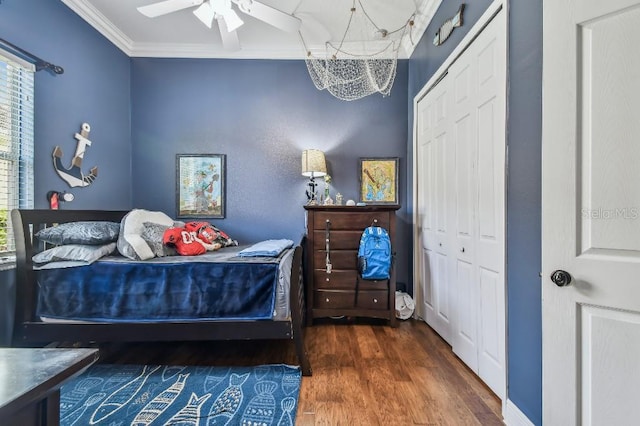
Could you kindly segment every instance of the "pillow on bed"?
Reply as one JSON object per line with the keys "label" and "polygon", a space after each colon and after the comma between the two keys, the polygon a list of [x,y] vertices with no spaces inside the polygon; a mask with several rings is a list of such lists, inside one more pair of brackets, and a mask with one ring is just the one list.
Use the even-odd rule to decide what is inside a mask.
{"label": "pillow on bed", "polygon": [[169,226],[148,222],[143,222],[143,229],[141,235],[142,239],[146,242],[156,257],[160,257],[177,255],[175,248],[167,246],[163,244],[163,236],[165,231],[171,227]]}
{"label": "pillow on bed", "polygon": [[68,261],[76,261],[85,262],[85,264],[90,264],[102,257],[113,253],[116,248],[116,243],[112,242],[104,245],[91,245],[73,244],[58,246],[44,251],[34,255],[32,259],[35,264],[42,264],[51,262]]}
{"label": "pillow on bed", "polygon": [[126,214],[122,220],[120,226],[120,233],[117,242],[118,251],[125,257],[135,260],[146,260],[155,257],[154,253],[145,240],[141,236],[143,231],[145,222],[154,223],[167,226],[173,225],[173,220],[168,216],[162,212],[156,211],[150,211],[142,209],[135,209]]}
{"label": "pillow on bed", "polygon": [[59,225],[43,229],[37,232],[35,236],[43,242],[59,245],[72,244],[99,245],[117,241],[120,229],[120,224],[116,222],[98,221],[79,221],[59,224]]}

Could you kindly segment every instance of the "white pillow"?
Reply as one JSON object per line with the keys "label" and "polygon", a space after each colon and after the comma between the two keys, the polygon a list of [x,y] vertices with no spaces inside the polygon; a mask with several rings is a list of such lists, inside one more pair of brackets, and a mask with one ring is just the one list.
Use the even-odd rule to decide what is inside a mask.
{"label": "white pillow", "polygon": [[117,243],[117,248],[121,255],[134,260],[147,260],[155,257],[154,253],[147,243],[142,237],[142,233],[144,229],[144,223],[147,222],[168,226],[172,226],[174,222],[169,216],[162,212],[156,211],[150,211],[142,209],[135,209],[126,214],[121,222],[119,235]]}
{"label": "white pillow", "polygon": [[33,262],[37,264],[42,264],[51,262],[68,261],[77,261],[83,264],[90,264],[102,257],[110,254],[116,249],[116,242],[103,245],[91,245],[73,244],[58,246],[52,248],[36,254],[32,258]]}

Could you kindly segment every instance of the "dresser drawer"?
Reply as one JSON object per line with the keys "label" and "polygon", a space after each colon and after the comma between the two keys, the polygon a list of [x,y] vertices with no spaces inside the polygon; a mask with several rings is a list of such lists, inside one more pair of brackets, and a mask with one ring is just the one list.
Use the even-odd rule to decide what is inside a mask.
{"label": "dresser drawer", "polygon": [[360,279],[358,285],[358,289],[362,291],[379,290],[385,290],[385,291],[389,289],[389,280],[366,280]]}
{"label": "dresser drawer", "polygon": [[[343,230],[341,231],[331,230],[329,237],[330,250],[339,249],[345,249],[358,250],[360,240],[363,231],[349,231]],[[314,233],[314,250],[324,250],[326,245],[326,235],[325,231],[315,230]]]}
{"label": "dresser drawer", "polygon": [[388,230],[389,224],[389,212],[319,212],[315,213],[313,228],[317,230],[321,229],[325,231],[327,221],[329,221],[331,230],[360,230],[361,233],[365,228],[374,224],[374,221],[377,221],[376,226],[381,226]]}
{"label": "dresser drawer", "polygon": [[357,277],[357,272],[354,270],[333,270],[331,274],[329,274],[324,270],[314,270],[314,287],[317,289],[332,289],[355,290]]}
{"label": "dresser drawer", "polygon": [[357,299],[357,307],[362,309],[383,310],[388,310],[388,291],[359,291]]}
{"label": "dresser drawer", "polygon": [[314,292],[314,307],[321,309],[346,309],[353,308],[355,304],[355,292],[351,291],[318,290]]}
{"label": "dresser drawer", "polygon": [[[333,269],[350,270],[357,270],[357,250],[330,250],[330,258]],[[313,255],[314,269],[325,269],[326,252],[323,250],[314,250]]]}

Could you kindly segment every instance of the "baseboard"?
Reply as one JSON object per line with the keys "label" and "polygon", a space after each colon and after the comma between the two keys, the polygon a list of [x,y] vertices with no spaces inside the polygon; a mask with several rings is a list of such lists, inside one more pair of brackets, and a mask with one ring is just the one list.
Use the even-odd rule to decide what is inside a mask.
{"label": "baseboard", "polygon": [[507,400],[505,408],[503,413],[504,421],[507,426],[534,426],[534,425],[525,414],[521,412],[519,408],[510,400]]}

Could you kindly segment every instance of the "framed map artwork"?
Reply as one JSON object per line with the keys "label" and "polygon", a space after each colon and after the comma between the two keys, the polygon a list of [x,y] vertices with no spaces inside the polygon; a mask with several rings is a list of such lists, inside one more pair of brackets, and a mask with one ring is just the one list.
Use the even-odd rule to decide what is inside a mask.
{"label": "framed map artwork", "polygon": [[399,157],[391,158],[360,158],[360,186],[359,197],[360,201],[369,204],[398,204],[398,175]]}

